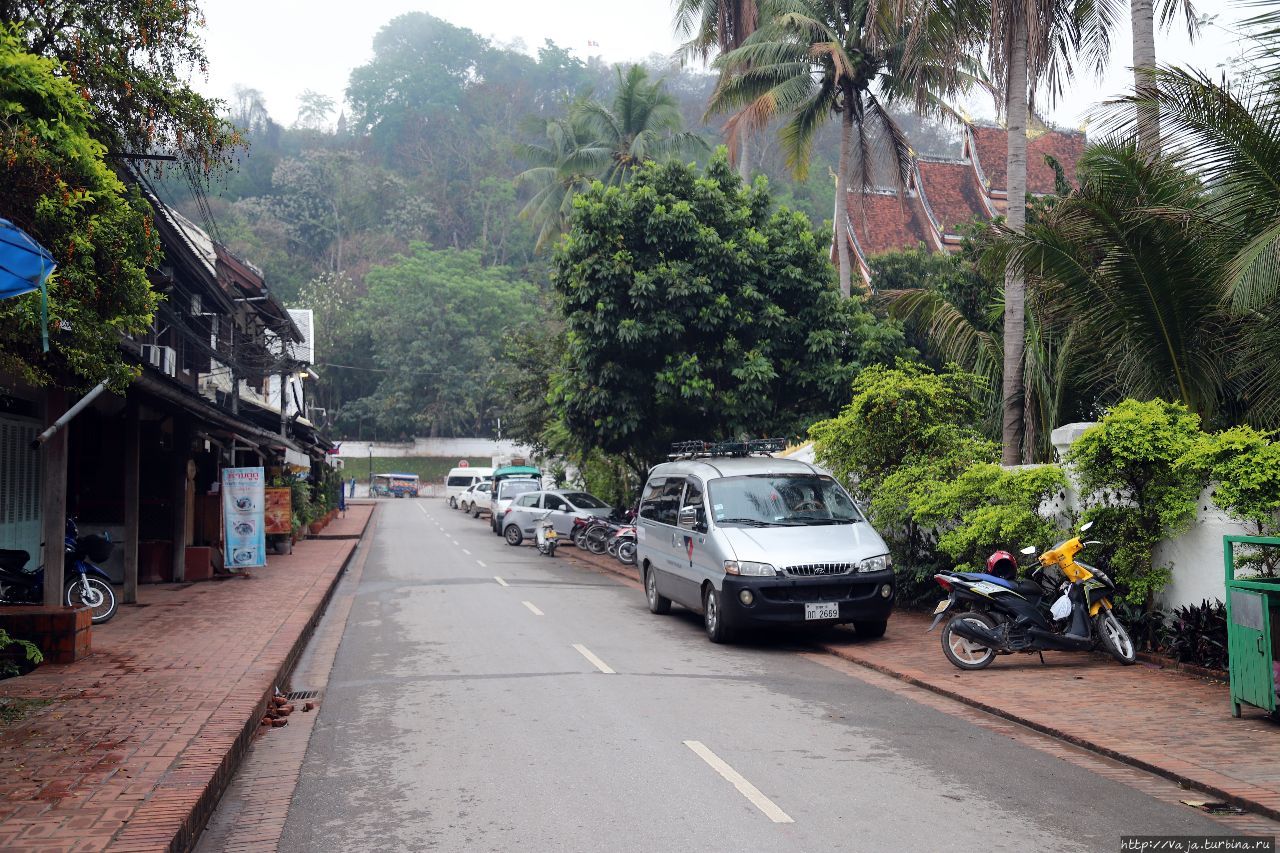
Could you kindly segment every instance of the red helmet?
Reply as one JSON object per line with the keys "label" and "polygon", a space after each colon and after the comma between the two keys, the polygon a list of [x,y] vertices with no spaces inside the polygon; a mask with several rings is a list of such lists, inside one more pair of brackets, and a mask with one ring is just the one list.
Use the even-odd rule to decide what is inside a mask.
{"label": "red helmet", "polygon": [[1015,580],[1017,576],[1017,564],[1012,554],[1006,551],[1001,550],[995,552],[987,559],[986,564],[987,573],[1006,580]]}

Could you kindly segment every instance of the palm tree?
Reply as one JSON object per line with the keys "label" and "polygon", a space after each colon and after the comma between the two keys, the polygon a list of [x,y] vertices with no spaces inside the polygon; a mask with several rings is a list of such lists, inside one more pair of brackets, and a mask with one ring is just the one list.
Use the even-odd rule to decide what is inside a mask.
{"label": "palm tree", "polygon": [[[756,0],[677,0],[675,12],[675,28],[677,33],[688,40],[681,46],[681,52],[688,57],[698,56],[706,63],[713,50],[722,55],[729,53],[742,45],[757,28],[759,11]],[[747,135],[738,136],[737,144],[729,149],[744,181],[750,179]]]}
{"label": "palm tree", "polygon": [[706,142],[695,133],[684,131],[677,99],[665,90],[662,80],[650,81],[643,66],[634,65],[625,70],[617,68],[618,88],[609,106],[590,99],[579,100],[571,109],[572,119],[594,135],[595,144],[610,151],[610,162],[601,177],[607,184],[618,185],[625,183],[640,166],[649,161],[662,160],[689,152],[707,150]]}
{"label": "palm tree", "polygon": [[609,161],[609,151],[596,143],[593,136],[580,120],[576,120],[571,116],[549,119],[541,124],[541,135],[545,140],[543,144],[523,143],[516,146],[517,156],[533,165],[515,177],[517,189],[532,187],[533,193],[518,215],[532,222],[538,232],[535,251],[540,251],[563,232],[567,226],[574,196],[589,186],[593,178],[601,173],[603,165]]}
{"label": "palm tree", "polygon": [[573,198],[597,179],[616,186],[626,182],[643,163],[707,149],[705,141],[695,134],[683,131],[677,100],[665,90],[661,80],[650,82],[643,66],[633,66],[625,71],[618,69],[619,88],[608,106],[583,95],[571,104],[566,116],[535,123],[531,131],[546,141],[516,145],[516,154],[532,166],[515,177],[517,188],[532,188],[533,193],[519,215],[533,222],[539,231],[535,248],[538,252],[567,229]]}
{"label": "palm tree", "polygon": [[1014,263],[1033,271],[1048,314],[1074,330],[1077,342],[1090,341],[1087,358],[1081,358],[1078,380],[1093,386],[1102,397],[1117,400],[1127,396],[1180,400],[1210,423],[1217,419],[1223,403],[1233,397],[1231,371],[1240,327],[1214,283],[1225,259],[1219,254],[1223,233],[1218,222],[1188,213],[1207,206],[1206,192],[1192,173],[1162,159],[1149,157],[1133,139],[1092,145],[1079,162],[1080,187],[1020,235],[1009,236]]}
{"label": "palm tree", "polygon": [[856,171],[858,189],[871,187],[877,158],[886,157],[893,163],[893,180],[900,191],[908,183],[912,153],[903,132],[888,110],[900,103],[910,104],[921,114],[950,115],[946,100],[966,89],[976,78],[970,56],[976,53],[980,33],[978,4],[921,4],[903,14],[899,4],[859,0],[768,0],[760,7],[763,24],[741,46],[716,60],[723,73],[707,112],[737,111],[727,124],[733,139],[743,130],[760,129],[779,116],[791,117],[781,130],[781,141],[792,170],[802,179],[806,173],[812,142],[820,126],[834,114],[840,117],[842,131],[837,179],[836,220],[840,288],[847,297],[852,292],[852,263],[848,241],[840,230],[847,227],[850,175]]}
{"label": "palm tree", "polygon": [[[988,54],[992,78],[1007,124],[1007,228],[1017,235],[1025,226],[1027,126],[1029,95],[1043,89],[1052,102],[1073,75],[1071,59],[1083,54],[1099,75],[1105,68],[1110,52],[1109,35],[1116,17],[1115,0],[993,0]],[[1024,460],[1025,408],[1023,374],[1026,306],[1025,283],[1017,263],[1008,264],[1005,275],[1005,309],[1002,387],[1002,464],[1016,465]]]}
{"label": "palm tree", "polygon": [[[1152,85],[1151,76],[1156,71],[1155,25],[1155,3],[1151,0],[1130,0],[1130,10],[1132,41],[1132,57],[1135,92],[1143,91]],[[1200,30],[1197,13],[1190,0],[1163,0],[1160,4],[1160,25],[1167,28],[1180,13],[1184,17],[1189,38],[1194,39]],[[1160,148],[1160,128],[1157,114],[1152,121],[1147,121],[1138,126],[1139,147],[1150,156],[1158,153]]]}

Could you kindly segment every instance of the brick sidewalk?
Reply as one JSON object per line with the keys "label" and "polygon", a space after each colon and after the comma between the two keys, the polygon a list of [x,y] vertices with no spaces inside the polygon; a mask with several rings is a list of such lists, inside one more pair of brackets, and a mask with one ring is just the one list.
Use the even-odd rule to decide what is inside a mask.
{"label": "brick sidewalk", "polygon": [[[255,733],[267,697],[295,659],[357,541],[350,538],[300,541],[290,556],[270,556],[268,567],[252,570],[253,578],[141,587],[138,607],[123,606],[111,623],[93,629],[93,655],[70,666],[42,666],[30,675],[0,682],[0,700],[18,700],[21,720],[0,724],[0,848],[6,851],[187,850]],[[338,524],[360,532],[372,512],[372,506],[354,506]]]}
{"label": "brick sidewalk", "polygon": [[[962,673],[944,658],[938,632],[925,633],[932,619],[916,613],[895,612],[884,639],[859,642],[850,631],[847,640],[826,638],[821,647],[835,655],[1185,785],[1201,789],[1251,811],[1280,820],[1280,726],[1260,712],[1246,709],[1241,719],[1233,719],[1226,685],[1142,663],[1127,668],[1101,656],[1045,652],[1045,665],[1032,655],[1002,656],[986,670]],[[620,565],[616,560],[566,548],[564,552],[595,567],[619,574],[639,588],[637,569]]]}

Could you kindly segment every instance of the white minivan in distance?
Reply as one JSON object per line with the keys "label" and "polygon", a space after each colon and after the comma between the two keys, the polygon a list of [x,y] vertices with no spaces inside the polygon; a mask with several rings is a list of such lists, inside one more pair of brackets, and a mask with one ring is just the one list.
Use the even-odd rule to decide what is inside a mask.
{"label": "white minivan in distance", "polygon": [[445,479],[445,496],[448,506],[452,508],[458,508],[460,496],[469,488],[477,483],[490,479],[494,469],[490,467],[458,467],[450,470]]}
{"label": "white minivan in distance", "polygon": [[810,464],[790,459],[743,455],[697,455],[654,466],[641,495],[637,525],[637,562],[651,613],[668,613],[673,601],[703,614],[705,630],[713,643],[729,642],[741,628],[785,624],[831,625],[851,622],[861,637],[882,637],[896,597],[894,577],[886,543],[867,521],[847,492],[829,473]]}

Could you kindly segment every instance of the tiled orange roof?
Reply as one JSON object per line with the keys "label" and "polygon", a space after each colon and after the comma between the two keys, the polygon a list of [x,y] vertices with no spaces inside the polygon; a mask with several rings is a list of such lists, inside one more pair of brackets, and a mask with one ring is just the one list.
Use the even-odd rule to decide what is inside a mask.
{"label": "tiled orange roof", "polygon": [[[1055,189],[1055,173],[1045,161],[1046,153],[1058,160],[1068,179],[1074,179],[1077,162],[1084,150],[1086,139],[1084,132],[1055,130],[1050,130],[1028,141],[1027,164],[1028,192],[1040,195],[1053,193]],[[969,125],[968,130],[972,144],[968,153],[975,158],[990,192],[1007,193],[1007,131],[1003,128],[981,125]]]}
{"label": "tiled orange roof", "polygon": [[855,192],[849,192],[849,217],[860,252],[865,257],[893,250],[924,246],[932,250],[937,248],[927,216],[917,195],[909,192],[904,200],[897,193],[890,191],[869,191],[861,196]]}
{"label": "tiled orange roof", "polygon": [[977,219],[990,220],[992,215],[984,200],[985,195],[971,164],[961,161],[950,161],[919,159],[917,165],[922,197],[927,211],[932,213],[932,218],[943,235],[959,233],[960,227]]}

